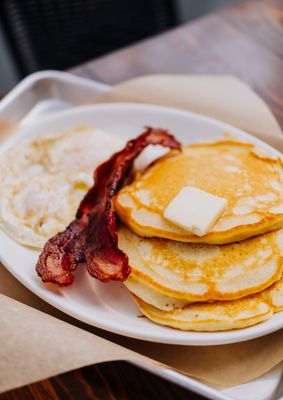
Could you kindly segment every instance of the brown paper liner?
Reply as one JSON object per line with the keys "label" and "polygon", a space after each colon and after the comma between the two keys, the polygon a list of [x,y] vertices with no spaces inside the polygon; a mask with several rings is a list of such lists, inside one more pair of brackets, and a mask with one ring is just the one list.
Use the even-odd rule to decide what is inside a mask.
{"label": "brown paper liner", "polygon": [[[180,346],[151,343],[124,337],[106,332],[82,323],[59,311],[36,296],[17,281],[4,267],[0,265],[0,311],[0,391],[9,390],[32,382],[87,365],[104,361],[127,360],[157,364],[152,360],[157,360],[180,371],[218,386],[232,386],[253,380],[271,369],[283,359],[283,331],[279,331],[264,337],[241,343],[219,346]],[[235,78],[227,76],[184,76],[158,75],[134,79],[116,86],[112,91],[101,96],[96,102],[130,101],[157,104],[176,107],[210,116],[227,122],[252,133],[282,151],[283,143],[280,127],[264,102],[246,86]]]}

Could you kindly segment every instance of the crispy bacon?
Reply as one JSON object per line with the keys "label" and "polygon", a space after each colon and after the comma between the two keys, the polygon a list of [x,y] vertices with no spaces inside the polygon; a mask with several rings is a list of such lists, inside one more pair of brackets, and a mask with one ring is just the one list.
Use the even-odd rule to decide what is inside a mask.
{"label": "crispy bacon", "polygon": [[76,217],[63,232],[59,233],[47,241],[36,265],[36,271],[43,281],[55,283],[61,286],[72,284],[74,277],[72,273],[80,263],[85,262],[89,274],[102,281],[117,280],[121,281],[125,280],[131,271],[126,254],[118,248],[118,240],[115,216],[113,206],[113,198],[131,172],[134,161],[144,148],[149,145],[160,145],[174,149],[181,150],[181,145],[168,131],[161,129],[147,128],[142,134],[135,139],[128,142],[125,148],[119,152],[114,154],[110,159],[99,166],[94,173],[94,185],[89,190],[82,201],[77,212]]}

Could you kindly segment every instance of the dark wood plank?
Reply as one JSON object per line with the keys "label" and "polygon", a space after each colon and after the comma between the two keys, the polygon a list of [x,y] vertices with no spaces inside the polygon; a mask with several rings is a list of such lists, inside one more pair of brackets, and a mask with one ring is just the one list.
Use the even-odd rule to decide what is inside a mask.
{"label": "dark wood plank", "polygon": [[266,100],[283,128],[283,81],[281,77],[283,69],[283,0],[254,0],[243,2],[185,25],[149,40],[144,41],[137,45],[122,50],[72,69],[74,73],[110,84],[115,84],[124,80],[141,75],[159,73],[233,74],[248,84]]}
{"label": "dark wood plank", "polygon": [[87,367],[46,380],[15,390],[0,395],[0,400],[81,400],[85,399],[96,400],[146,400],[159,398],[163,400],[205,400],[204,398],[160,379],[150,374],[124,362],[117,362],[115,363],[107,363],[96,366]]}

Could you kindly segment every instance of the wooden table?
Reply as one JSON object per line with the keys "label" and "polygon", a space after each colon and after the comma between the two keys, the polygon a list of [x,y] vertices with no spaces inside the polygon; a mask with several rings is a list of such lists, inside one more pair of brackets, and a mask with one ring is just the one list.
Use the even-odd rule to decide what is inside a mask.
{"label": "wooden table", "polygon": [[[233,74],[246,82],[258,92],[270,106],[283,128],[283,0],[259,0],[257,1],[246,1],[232,7],[220,11],[151,39],[72,69],[74,73],[110,84],[114,84],[133,77],[146,74],[159,73]],[[105,400],[144,399],[201,399],[199,397],[127,364],[120,362],[88,367],[6,393],[0,396],[0,400],[43,399],[97,399]]]}
{"label": "wooden table", "polygon": [[244,1],[236,5],[214,13],[151,39],[72,69],[74,73],[113,85],[127,79],[146,74],[167,73],[230,74],[238,77],[251,86],[256,92],[260,94],[269,105],[283,127],[283,81],[282,77],[283,65],[283,0],[256,0],[254,1]]}

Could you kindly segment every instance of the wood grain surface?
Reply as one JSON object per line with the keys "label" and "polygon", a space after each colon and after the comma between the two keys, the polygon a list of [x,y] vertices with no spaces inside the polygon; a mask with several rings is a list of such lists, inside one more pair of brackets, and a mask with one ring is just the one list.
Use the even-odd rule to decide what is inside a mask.
{"label": "wood grain surface", "polygon": [[231,74],[241,79],[252,87],[269,105],[283,128],[283,81],[282,77],[283,65],[283,0],[256,0],[254,1],[244,1],[168,32],[130,47],[72,69],[71,71],[77,74],[110,84],[115,84],[127,79],[141,75],[159,73]]}
{"label": "wood grain surface", "polygon": [[27,386],[0,395],[0,400],[83,400],[87,399],[94,400],[141,400],[145,399],[176,400],[203,400],[204,398],[179,387],[164,381],[150,374],[124,362],[114,362],[110,363],[105,363],[98,366],[93,366],[87,367]]}
{"label": "wood grain surface", "polygon": [[[114,84],[130,78],[145,74],[164,73],[233,74],[249,84],[269,105],[283,128],[283,0],[257,0],[246,1],[180,27],[172,31],[72,69],[76,74],[110,84]],[[88,367],[6,393],[0,396],[0,400],[17,400],[32,399],[40,400],[91,399],[100,400],[109,399],[113,400],[174,399],[201,399],[199,397],[123,362]]]}

